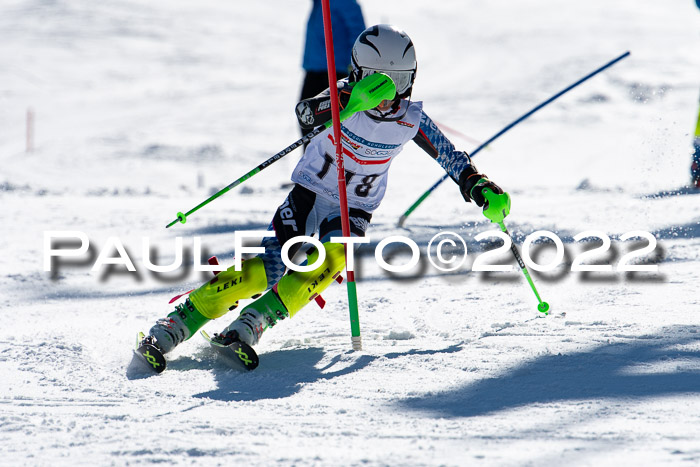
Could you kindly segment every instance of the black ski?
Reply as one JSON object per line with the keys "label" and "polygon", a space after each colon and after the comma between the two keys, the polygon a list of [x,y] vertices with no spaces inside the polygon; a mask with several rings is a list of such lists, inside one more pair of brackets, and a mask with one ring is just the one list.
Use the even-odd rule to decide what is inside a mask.
{"label": "black ski", "polygon": [[148,342],[144,342],[144,338],[145,336],[143,332],[139,332],[137,336],[136,345],[134,351],[138,358],[146,364],[150,369],[158,374],[163,372],[166,368],[166,361],[161,351],[156,347]]}
{"label": "black ski", "polygon": [[246,343],[238,341],[236,341],[229,345],[224,345],[214,340],[203,330],[200,333],[218,353],[224,357],[227,361],[231,362],[238,367],[242,367],[248,370],[253,370],[258,366],[259,362],[258,356],[252,347]]}

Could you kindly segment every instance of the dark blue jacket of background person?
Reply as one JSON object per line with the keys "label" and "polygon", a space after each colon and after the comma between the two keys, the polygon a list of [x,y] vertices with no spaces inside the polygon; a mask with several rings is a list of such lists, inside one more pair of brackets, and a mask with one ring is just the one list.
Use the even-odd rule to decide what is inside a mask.
{"label": "dark blue jacket of background person", "polygon": [[[355,40],[365,28],[364,20],[361,9],[356,0],[333,0],[329,1],[334,45],[335,65],[337,71],[341,71],[347,74],[351,59],[351,50]],[[327,67],[325,48],[321,0],[313,0],[313,5],[307,25],[305,49],[303,59],[303,69],[307,71],[326,71]]]}

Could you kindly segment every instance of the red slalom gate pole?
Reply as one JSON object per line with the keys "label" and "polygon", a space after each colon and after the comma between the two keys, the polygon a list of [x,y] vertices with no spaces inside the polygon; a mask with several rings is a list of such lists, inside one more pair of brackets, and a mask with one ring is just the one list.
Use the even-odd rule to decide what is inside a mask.
{"label": "red slalom gate pole", "polygon": [[[335,66],[330,7],[330,0],[322,0],[322,10],[330,95],[331,99],[332,125],[336,150],[337,179],[340,202],[342,233],[344,237],[350,237],[349,213],[346,189],[346,183],[342,149],[339,102],[337,88],[337,80]],[[357,294],[354,271],[346,270],[347,276],[347,287],[351,325],[352,341],[353,350],[362,350]],[[348,264],[347,260],[348,244],[345,244],[346,265]]]}

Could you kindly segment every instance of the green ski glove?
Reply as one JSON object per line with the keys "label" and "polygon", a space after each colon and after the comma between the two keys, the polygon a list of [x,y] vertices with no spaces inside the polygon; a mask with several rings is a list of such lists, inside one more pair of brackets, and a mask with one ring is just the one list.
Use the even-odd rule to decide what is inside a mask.
{"label": "green ski glove", "polygon": [[482,188],[482,193],[486,200],[484,207],[483,213],[491,222],[501,224],[510,211],[511,202],[509,194],[505,192],[501,193],[496,193],[488,187]]}
{"label": "green ski glove", "polygon": [[459,184],[462,195],[467,202],[473,201],[478,206],[483,208],[484,215],[492,222],[497,223],[502,221],[508,214],[510,210],[510,197],[497,185],[486,177],[486,175],[479,173],[474,166],[468,166],[462,173],[459,180]]}

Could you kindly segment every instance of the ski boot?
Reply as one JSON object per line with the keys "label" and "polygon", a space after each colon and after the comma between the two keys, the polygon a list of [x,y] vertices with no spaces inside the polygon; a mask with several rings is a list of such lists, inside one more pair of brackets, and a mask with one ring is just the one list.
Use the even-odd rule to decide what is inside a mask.
{"label": "ski boot", "polygon": [[[307,272],[290,271],[271,289],[260,298],[243,309],[239,317],[219,334],[215,334],[212,340],[218,343],[223,344],[239,341],[251,346],[256,345],[259,341],[262,334],[267,328],[275,326],[277,322],[288,317],[292,317],[302,308],[311,301],[317,298],[341,273],[345,265],[344,248],[342,244],[327,242],[323,244],[327,254],[323,263],[313,271]],[[307,255],[309,264],[315,263],[319,255],[318,251],[314,247]]]}
{"label": "ski boot", "polygon": [[229,311],[236,308],[239,300],[255,297],[267,288],[267,279],[262,259],[256,257],[243,262],[241,271],[235,271],[233,267],[220,273],[215,277],[191,293],[183,303],[177,305],[174,310],[165,318],[158,320],[149,332],[148,341],[164,354],[171,351],[182,342],[188,339],[208,321],[222,316]]}
{"label": "ski boot", "polygon": [[149,335],[144,337],[144,342],[153,345],[163,354],[167,353],[171,351],[182,342],[190,338],[192,334],[202,327],[209,320],[198,311],[194,306],[190,298],[187,298],[183,303],[176,305],[175,310],[166,317],[157,320],[155,325],[149,330]]}
{"label": "ski boot", "polygon": [[[290,316],[290,312],[282,302],[276,290],[279,286],[275,286],[265,294],[257,300],[244,308],[238,318],[219,334],[214,334],[212,340],[223,345],[227,346],[234,342],[240,341],[252,346],[257,344],[262,334],[266,328],[275,326],[277,322]],[[280,282],[289,276],[285,275]]]}

